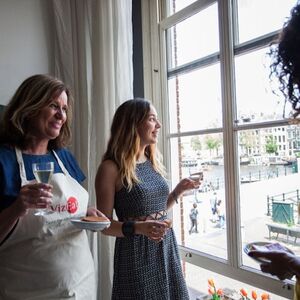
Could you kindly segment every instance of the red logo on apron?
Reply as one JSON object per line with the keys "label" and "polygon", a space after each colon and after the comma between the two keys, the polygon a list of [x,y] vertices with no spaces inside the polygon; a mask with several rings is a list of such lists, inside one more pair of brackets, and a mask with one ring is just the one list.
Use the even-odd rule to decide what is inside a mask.
{"label": "red logo on apron", "polygon": [[76,198],[74,197],[70,197],[67,201],[67,209],[69,213],[75,213],[77,211],[78,207],[78,202]]}

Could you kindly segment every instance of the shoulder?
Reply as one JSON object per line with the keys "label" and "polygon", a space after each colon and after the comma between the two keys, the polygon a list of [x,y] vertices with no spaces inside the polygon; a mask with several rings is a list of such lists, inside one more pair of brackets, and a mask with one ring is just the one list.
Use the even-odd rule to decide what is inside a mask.
{"label": "shoulder", "polygon": [[119,170],[117,165],[114,161],[110,160],[106,160],[102,161],[98,168],[97,174],[97,178],[99,176],[104,176],[117,177],[119,173]]}
{"label": "shoulder", "polygon": [[56,149],[55,151],[63,163],[65,167],[73,178],[80,182],[84,181],[85,177],[85,176],[78,163],[76,159],[72,153],[66,148],[59,148],[61,149]]}
{"label": "shoulder", "polygon": [[77,161],[76,160],[73,154],[66,148],[59,148],[61,149],[56,149],[55,151],[60,158],[60,159],[70,161],[75,161],[73,160]]}
{"label": "shoulder", "polygon": [[5,205],[5,201],[4,197],[2,198],[3,195],[15,196],[20,188],[20,183],[19,168],[14,148],[9,147],[0,145],[0,201],[0,212],[3,207],[6,207],[11,204],[10,200]]}
{"label": "shoulder", "polygon": [[1,154],[0,158],[3,158],[5,156],[15,156],[15,152],[14,148],[6,145],[0,145],[0,154]]}
{"label": "shoulder", "polygon": [[114,161],[110,160],[104,160],[106,161],[102,161],[98,168],[97,175],[96,173],[95,183],[96,187],[102,187],[106,188],[110,186],[114,186],[118,191],[122,186],[119,173],[119,169],[117,165]]}
{"label": "shoulder", "polygon": [[17,163],[16,156],[14,148],[8,146],[2,145],[0,145],[0,164],[3,166],[11,166],[15,163]]}

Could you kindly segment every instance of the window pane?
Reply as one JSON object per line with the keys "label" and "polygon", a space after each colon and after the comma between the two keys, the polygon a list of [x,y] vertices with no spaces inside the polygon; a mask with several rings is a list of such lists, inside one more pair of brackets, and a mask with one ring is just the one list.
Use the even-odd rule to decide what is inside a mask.
{"label": "window pane", "polygon": [[210,128],[221,127],[222,121],[222,106],[221,99],[220,76],[219,63],[210,67],[181,75],[176,78],[169,79],[168,83],[169,95],[170,131],[173,133],[181,131],[182,132]]}
{"label": "window pane", "polygon": [[[235,58],[236,78],[236,90],[237,112],[237,116],[239,123],[252,122],[261,122],[269,120],[277,120],[282,119],[284,108],[284,101],[282,96],[278,93],[274,94],[271,90],[278,91],[278,82],[270,82],[269,76],[270,72],[270,58],[267,54],[269,49],[265,48]],[[286,110],[287,114],[290,110],[291,106],[287,103]]]}
{"label": "window pane", "polygon": [[[172,182],[173,188],[179,182],[179,178],[189,177],[191,174],[203,171],[204,177],[199,189],[187,192],[179,204],[181,206],[173,208],[173,225],[177,238],[178,243],[187,247],[219,257],[226,259],[227,255],[226,225],[224,181],[223,148],[223,139],[222,134],[205,135],[177,138],[171,139],[172,157]],[[197,221],[193,223],[194,212],[194,208],[199,212],[196,216]]]}
{"label": "window pane", "polygon": [[168,0],[169,14],[170,15],[171,15],[188,6],[197,0]]}
{"label": "window pane", "polygon": [[239,43],[243,43],[244,42],[268,33],[281,29],[284,22],[290,14],[290,10],[295,4],[295,0],[263,0],[265,1],[257,0],[238,0],[238,9]]}
{"label": "window pane", "polygon": [[[285,245],[296,253],[300,255],[300,234],[298,240],[294,233],[277,235],[276,230],[277,227],[299,231],[299,221],[298,206],[300,202],[300,192],[299,187],[300,173],[300,165],[298,166],[297,154],[300,150],[300,127],[295,125],[249,130],[239,132],[240,174],[241,183],[240,188],[241,215],[242,235],[243,247],[248,243],[257,241],[262,242],[279,242]],[[243,263],[256,268],[260,268],[257,264],[243,253]],[[273,231],[268,230],[268,223],[275,226]]]}
{"label": "window pane", "polygon": [[[227,22],[221,22],[221,18],[228,18],[226,9],[218,12],[218,1],[190,17],[190,8],[180,12],[180,22],[166,31],[167,45],[167,62],[168,88],[167,103],[169,118],[170,163],[171,185],[175,187],[179,180],[194,173],[204,171],[204,178],[199,190],[186,192],[173,209],[173,225],[178,244],[184,247],[185,252],[192,248],[193,263],[198,264],[204,256],[220,262],[219,258],[226,260],[230,258],[230,267],[221,268],[224,276],[235,276],[235,262],[242,258],[243,265],[257,269],[259,265],[244,253],[235,253],[235,248],[227,247],[226,223],[232,215],[232,236],[241,244],[240,250],[248,243],[256,241],[278,241],[284,243],[297,254],[300,254],[300,233],[298,207],[300,200],[300,193],[297,189],[297,183],[300,179],[296,162],[300,151],[300,129],[294,125],[281,126],[284,109],[284,100],[279,90],[277,81],[270,82],[270,60],[268,47],[262,48],[260,37],[280,29],[287,18],[295,1],[269,0],[239,0],[230,2],[231,14],[238,17],[234,25],[238,26],[238,44],[255,38],[258,43],[244,44],[241,52],[234,52],[233,76],[221,77],[219,60],[224,58],[224,62],[231,62],[230,51],[221,53],[219,36],[231,28],[223,28],[219,33],[219,23],[227,27]],[[201,285],[200,280],[204,280],[202,292],[207,293],[207,276],[212,277],[219,276],[204,269],[202,274],[197,267],[184,262],[184,268],[189,289],[197,292]],[[232,101],[226,108],[232,108],[238,124],[249,123],[248,129],[253,126],[251,130],[240,130],[240,127],[226,127],[228,139],[223,147],[223,123],[232,122],[231,115],[224,114],[223,101]],[[219,277],[221,282],[220,287],[239,289],[246,286],[225,277]],[[269,223],[286,227],[289,233],[284,235],[269,230]],[[171,5],[176,3],[173,13],[191,4],[184,1],[166,0]],[[237,161],[224,170],[224,150],[232,160],[238,152]],[[266,121],[279,121],[280,126],[269,128],[261,128]],[[232,200],[231,206],[233,212],[225,211],[225,200]],[[285,219],[283,212],[286,205],[292,218]],[[176,15],[162,24],[175,24]],[[242,271],[247,276],[253,276],[250,268],[246,268]],[[280,203],[279,216],[275,213],[276,201]],[[237,182],[233,180],[224,181],[224,172],[229,179],[240,178]],[[223,207],[216,209],[215,204],[219,199]],[[201,274],[196,283],[194,269]],[[222,38],[226,44],[231,42],[225,34]],[[221,99],[221,85],[227,98]],[[285,109],[287,117],[291,107],[288,103]],[[197,223],[191,220],[192,215],[197,215]],[[209,134],[209,129],[215,129],[217,133]],[[227,258],[227,250],[233,250]],[[234,45],[226,45],[235,49]]]}
{"label": "window pane", "polygon": [[[206,9],[183,21],[167,31],[170,36],[170,52],[168,69],[173,68],[211,54],[219,51],[218,17],[217,5],[215,4],[210,6]],[[197,38],[191,38],[194,32],[197,32]]]}

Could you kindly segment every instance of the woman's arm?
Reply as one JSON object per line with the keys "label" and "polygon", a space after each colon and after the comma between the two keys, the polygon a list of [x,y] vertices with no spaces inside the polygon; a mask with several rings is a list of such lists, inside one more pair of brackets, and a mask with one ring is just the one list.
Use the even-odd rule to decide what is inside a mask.
{"label": "woman's arm", "polygon": [[[114,199],[116,190],[121,188],[121,184],[117,167],[114,162],[110,160],[105,160],[107,161],[102,162],[98,169],[96,176],[95,182],[95,186],[97,201],[97,208],[107,216],[111,220],[111,224],[108,228],[103,230],[102,233],[106,235],[114,236],[119,237],[124,237],[122,230],[123,223],[113,219]],[[168,224],[166,222],[153,220],[148,220],[146,221],[139,221],[135,222],[134,227],[134,233],[144,235],[153,240],[158,241],[162,239],[168,228]]]}

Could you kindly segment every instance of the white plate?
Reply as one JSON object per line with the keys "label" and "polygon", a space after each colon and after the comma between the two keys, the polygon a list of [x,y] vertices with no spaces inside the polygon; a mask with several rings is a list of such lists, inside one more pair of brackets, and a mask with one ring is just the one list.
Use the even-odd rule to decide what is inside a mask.
{"label": "white plate", "polygon": [[[277,250],[289,252],[289,253],[294,254],[294,252],[288,248],[284,246],[279,243],[261,242],[254,242],[247,244],[244,248],[244,252],[248,255],[250,251],[255,250],[268,251]],[[260,263],[267,262],[268,260],[261,258],[255,258],[250,256],[251,258]]]}
{"label": "white plate", "polygon": [[110,223],[111,223],[110,221],[98,222],[91,222],[83,221],[80,219],[71,219],[72,224],[76,226],[77,228],[82,229],[94,231],[100,231],[108,227],[109,227]]}

